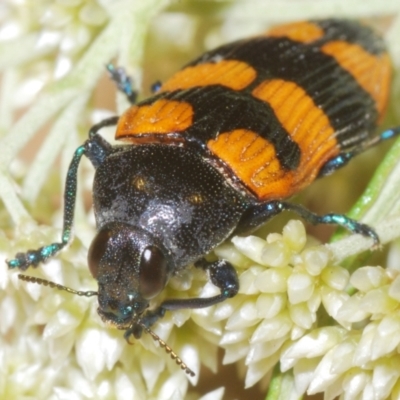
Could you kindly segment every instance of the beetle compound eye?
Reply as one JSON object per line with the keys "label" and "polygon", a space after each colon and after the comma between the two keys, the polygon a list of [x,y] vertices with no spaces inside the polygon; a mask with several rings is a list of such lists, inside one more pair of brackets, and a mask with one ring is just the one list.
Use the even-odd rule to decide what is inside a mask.
{"label": "beetle compound eye", "polygon": [[164,256],[160,249],[155,246],[147,246],[144,250],[141,257],[140,265],[139,282],[140,292],[143,298],[150,299],[159,294],[165,286],[167,278],[167,264]]}
{"label": "beetle compound eye", "polygon": [[98,232],[96,236],[92,242],[88,252],[88,263],[89,269],[92,275],[95,279],[97,278],[100,261],[104,254],[107,248],[107,244],[109,240],[111,231],[108,229]]}

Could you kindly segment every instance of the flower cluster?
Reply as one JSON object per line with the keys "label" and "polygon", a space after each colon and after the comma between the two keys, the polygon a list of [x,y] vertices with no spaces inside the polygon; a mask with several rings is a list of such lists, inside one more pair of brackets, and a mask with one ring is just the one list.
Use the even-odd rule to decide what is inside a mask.
{"label": "flower cluster", "polygon": [[264,240],[256,236],[232,239],[233,244],[221,246],[215,253],[228,259],[240,269],[240,294],[230,302],[230,306],[222,305],[216,307],[215,315],[222,315],[226,321],[220,343],[225,350],[224,363],[231,363],[243,359],[247,368],[245,385],[250,386],[264,378],[268,380],[273,367],[279,362],[282,372],[293,369],[296,395],[325,393],[325,399],[343,398],[348,399],[376,399],[397,398],[400,388],[400,338],[398,334],[400,326],[400,269],[384,269],[380,267],[361,267],[351,275],[345,268],[332,265],[332,258],[327,246],[306,243],[306,237],[303,225],[298,221],[290,221],[284,228],[282,234],[271,234]]}

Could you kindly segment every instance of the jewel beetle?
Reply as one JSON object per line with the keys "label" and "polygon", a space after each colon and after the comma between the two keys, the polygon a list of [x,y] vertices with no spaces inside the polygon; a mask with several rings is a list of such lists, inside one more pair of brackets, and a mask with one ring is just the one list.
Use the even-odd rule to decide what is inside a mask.
{"label": "jewel beetle", "polygon": [[[371,238],[377,245],[379,238],[371,227],[340,214],[318,215],[285,199],[298,192],[315,180],[342,167],[357,154],[400,133],[400,128],[387,130],[379,136],[372,135],[385,110],[389,91],[391,70],[389,58],[382,40],[372,29],[355,21],[327,19],[287,24],[274,28],[266,34],[234,42],[205,53],[157,87],[153,96],[138,103],[130,79],[123,70],[108,66],[112,78],[133,104],[123,115],[104,120],[91,128],[88,140],[75,151],[67,174],[64,201],[64,224],[61,241],[16,255],[8,264],[9,268],[25,270],[52,257],[70,242],[73,222],[78,166],[83,155],[87,156],[96,170],[93,186],[93,204],[97,228],[97,233],[88,251],[88,266],[98,285],[98,312],[103,320],[137,338],[169,310],[208,307],[236,295],[239,288],[238,276],[232,265],[224,260],[209,262],[203,257],[230,236],[248,234],[274,216],[285,210],[294,211],[312,224],[336,224]],[[149,302],[162,292],[171,277],[191,264],[208,272],[212,283],[220,289],[220,294],[209,298],[167,299],[154,309],[149,310]],[[102,127],[116,125],[116,139],[126,144],[112,146],[98,134]]]}

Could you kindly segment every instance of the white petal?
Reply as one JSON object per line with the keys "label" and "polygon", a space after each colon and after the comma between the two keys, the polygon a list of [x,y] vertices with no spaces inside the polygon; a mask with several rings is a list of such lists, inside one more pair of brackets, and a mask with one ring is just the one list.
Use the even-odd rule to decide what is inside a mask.
{"label": "white petal", "polygon": [[327,247],[323,246],[319,246],[315,247],[311,247],[304,250],[301,255],[302,260],[305,267],[308,273],[313,276],[318,276],[321,272],[326,266],[329,260],[330,256],[330,252]]}
{"label": "white petal", "polygon": [[[188,385],[188,381],[183,372],[179,370],[169,377],[163,384],[158,394],[157,399],[162,400],[185,400]],[[124,400],[125,400],[132,397],[125,397]]]}
{"label": "white petal", "polygon": [[290,260],[291,252],[289,246],[283,241],[273,241],[275,242],[265,244],[262,250],[260,258],[262,265],[281,268],[287,266]]}
{"label": "white petal", "polygon": [[335,381],[325,390],[324,396],[324,400],[334,400],[338,398],[338,396],[342,394],[343,392],[342,384],[341,379],[339,379]]}
{"label": "white petal", "polygon": [[267,242],[256,236],[250,236],[242,237],[236,236],[232,238],[232,242],[238,250],[250,259],[261,265],[262,265],[261,253],[263,249]]}
{"label": "white petal", "polygon": [[354,368],[347,372],[343,380],[342,385],[345,393],[344,398],[346,400],[357,400],[359,395],[362,391],[370,379],[370,374],[360,369]]}
{"label": "white petal", "polygon": [[372,349],[372,360],[378,359],[380,357],[387,355],[397,347],[400,342],[400,321],[399,317],[394,315],[392,316],[388,316],[382,319],[379,324],[377,328],[375,336],[373,340]]}
{"label": "white petal", "polygon": [[376,399],[383,400],[389,397],[392,389],[394,385],[398,379],[400,374],[400,361],[396,356],[391,358],[382,360],[374,369],[373,373],[372,382]]}
{"label": "white petal", "polygon": [[105,364],[108,370],[111,371],[121,356],[122,352],[127,350],[126,342],[121,335],[114,331],[106,328],[101,330],[101,347],[99,350],[104,354]]}
{"label": "white petal", "polygon": [[214,321],[219,321],[228,319],[238,307],[240,307],[241,303],[243,303],[245,299],[245,296],[242,296],[238,295],[233,298],[218,304],[214,307],[213,318]]}
{"label": "white petal", "polygon": [[376,323],[370,323],[363,329],[361,337],[355,351],[353,362],[354,365],[358,366],[362,366],[369,361],[371,361],[372,351],[372,344],[374,337],[376,333],[377,325]]}
{"label": "white petal", "polygon": [[220,387],[220,388],[214,390],[206,394],[198,399],[199,400],[222,400],[223,397],[225,392],[225,388],[224,387]]}
{"label": "white petal", "polygon": [[257,297],[256,305],[257,313],[257,318],[263,318],[267,319],[275,317],[276,315],[284,309],[287,303],[286,296],[282,294],[262,294]]}
{"label": "white petal", "polygon": [[97,389],[97,393],[96,393],[99,399],[106,399],[112,397],[114,391],[112,386],[110,380],[102,380],[98,385]]}
{"label": "white petal", "polygon": [[267,342],[252,344],[248,353],[245,361],[246,365],[265,359],[278,352],[279,350],[287,339],[285,338],[279,338],[281,339],[272,340]]}
{"label": "white petal", "polygon": [[292,345],[282,354],[282,358],[311,358],[323,355],[334,346],[342,341],[345,336],[346,330],[336,327],[325,327],[323,328],[319,328],[304,336]]}
{"label": "white petal", "polygon": [[140,398],[132,382],[126,374],[118,367],[116,375],[117,375],[115,382],[115,391],[114,395],[117,400],[123,400],[136,398]]}
{"label": "white petal", "polygon": [[251,334],[251,329],[244,329],[242,330],[234,331],[230,331],[224,332],[222,337],[219,343],[222,346],[229,344],[239,343],[240,342],[247,339]]}
{"label": "white petal", "polygon": [[311,382],[307,391],[308,394],[315,394],[326,389],[330,385],[341,375],[334,371],[333,364],[333,358],[335,350],[334,348],[325,354],[315,371]]}
{"label": "white petal", "polygon": [[298,362],[303,361],[293,358],[285,358],[281,357],[280,362],[280,368],[282,372],[285,372],[293,368],[296,364]]}
{"label": "white petal", "polygon": [[327,286],[323,286],[321,289],[322,302],[328,315],[338,320],[337,316],[340,309],[341,311],[342,306],[348,301],[350,297],[347,293],[333,289]]}
{"label": "white petal", "polygon": [[190,319],[192,312],[190,309],[182,309],[178,310],[174,310],[174,311],[172,314],[172,318],[173,322],[177,327],[181,327],[182,326]]}
{"label": "white petal", "polygon": [[388,313],[398,307],[398,302],[389,296],[388,293],[387,287],[377,288],[366,293],[360,304],[361,308],[366,311],[373,314]]}
{"label": "white petal", "polygon": [[306,231],[304,225],[301,221],[297,220],[290,220],[284,227],[282,233],[284,240],[288,243],[292,250],[299,252],[304,246],[306,242],[307,237],[306,236]]}
{"label": "white petal", "polygon": [[306,331],[302,328],[296,325],[294,326],[293,326],[291,331],[290,338],[292,341],[296,341],[297,340],[303,336],[304,336],[305,332]]}
{"label": "white petal", "polygon": [[239,282],[240,286],[239,293],[250,295],[251,294],[257,294],[259,291],[256,286],[256,281],[264,269],[263,267],[256,266],[252,266],[241,274],[240,274],[239,278]]}
{"label": "white petal", "polygon": [[[7,287],[9,280],[10,273],[7,265],[5,261],[6,259],[6,257],[4,253],[1,253],[0,258],[0,289],[3,290]],[[0,315],[4,315],[3,313]]]}
{"label": "white petal", "polygon": [[94,398],[95,390],[92,382],[85,377],[81,370],[74,368],[68,368],[64,370],[66,375],[66,387],[73,387],[75,392],[81,394],[81,398]]}
{"label": "white petal", "polygon": [[361,267],[352,273],[350,280],[351,285],[357,289],[363,292],[367,292],[371,290],[386,284],[390,282],[386,274],[384,269],[380,267]]}
{"label": "white petal", "polygon": [[280,269],[272,268],[268,269],[263,272],[259,274],[255,282],[255,285],[259,291],[266,293],[282,293],[286,292],[287,288],[287,281],[292,272],[292,268],[288,267],[286,268],[278,268]]}
{"label": "white petal", "polygon": [[302,359],[293,367],[293,371],[295,380],[295,384],[297,389],[300,394],[304,394],[306,391],[314,375],[314,373],[320,360],[316,358],[317,359]]}
{"label": "white petal", "polygon": [[370,381],[365,385],[362,396],[362,400],[376,400],[374,391],[373,386],[371,381]]}
{"label": "white petal", "polygon": [[[222,322],[213,321],[213,318],[210,318],[209,312],[212,310],[208,309],[198,309],[193,311],[191,315],[191,319],[204,330],[212,333],[217,336],[220,336],[222,332]],[[160,334],[160,336],[165,338],[169,336],[169,332],[168,334]]]}
{"label": "white petal", "polygon": [[252,301],[246,301],[240,308],[235,311],[233,315],[229,318],[226,324],[226,329],[231,330],[238,330],[236,329],[252,326],[259,322],[257,315],[257,311],[255,303]]}
{"label": "white petal", "polygon": [[289,277],[287,282],[288,288],[288,295],[290,303],[295,304],[306,301],[311,297],[314,291],[314,282],[310,275],[303,273],[297,272],[293,272],[291,276]]}
{"label": "white petal", "polygon": [[90,380],[95,379],[98,374],[104,369],[105,363],[105,357],[101,350],[101,336],[102,334],[99,328],[90,328],[88,327],[78,335],[76,342],[76,347],[77,361],[84,372],[85,376]]}
{"label": "white petal", "polygon": [[44,330],[43,335],[45,339],[50,338],[54,338],[59,337],[75,329],[80,323],[83,315],[77,315],[66,308],[63,308],[58,310],[56,314],[52,317],[46,326]]}
{"label": "white petal", "polygon": [[316,315],[314,313],[310,313],[306,303],[298,303],[300,304],[295,304],[290,306],[289,309],[290,316],[294,323],[300,327],[304,329],[310,329],[312,326],[316,319]]}
{"label": "white petal", "polygon": [[361,303],[363,299],[364,295],[361,293],[357,293],[352,296],[348,298],[348,300],[344,303],[342,305],[336,312],[336,318],[338,321],[349,322],[349,323],[362,321],[371,315],[368,311],[361,308]]}
{"label": "white petal", "polygon": [[69,389],[61,387],[55,387],[53,388],[55,395],[56,393],[57,400],[80,400],[83,398],[73,389]]}
{"label": "white petal", "polygon": [[235,362],[243,358],[248,354],[249,348],[248,342],[246,339],[246,341],[239,343],[224,346],[225,348],[225,352],[223,360],[223,364],[230,364]]}
{"label": "white petal", "polygon": [[52,359],[56,361],[56,363],[61,363],[69,356],[75,344],[76,332],[72,331],[62,336],[49,340],[49,352]]}
{"label": "white petal", "polygon": [[15,323],[16,318],[18,312],[22,312],[18,308],[16,301],[16,299],[10,296],[5,296],[0,302],[0,313],[1,317],[0,332],[4,335]]}
{"label": "white petal", "polygon": [[279,354],[274,355],[274,356],[259,362],[250,364],[247,371],[245,381],[245,388],[248,388],[256,384],[260,379],[264,378],[267,374],[271,372],[271,371],[275,365],[279,360]]}
{"label": "white petal", "polygon": [[307,303],[308,309],[309,307],[310,312],[315,313],[317,312],[321,303],[321,296],[319,292],[320,291],[314,291],[313,295],[308,299]]}
{"label": "white petal", "polygon": [[224,243],[215,249],[214,248],[214,252],[220,259],[224,259],[229,262],[233,264],[236,267],[245,267],[249,264],[250,260],[246,257],[239,251],[230,243],[225,243]]}
{"label": "white petal", "polygon": [[394,299],[400,302],[400,275],[398,275],[391,284],[389,290],[389,296]]}
{"label": "white petal", "polygon": [[285,311],[272,319],[264,320],[260,323],[250,339],[250,343],[262,342],[265,341],[282,338],[288,335],[293,324],[289,316]]}
{"label": "white petal", "polygon": [[148,391],[152,392],[157,381],[160,373],[164,370],[165,366],[165,357],[158,354],[156,355],[147,351],[143,351],[140,357],[141,371]]}
{"label": "white petal", "polygon": [[321,274],[321,278],[325,283],[327,285],[333,289],[339,290],[341,291],[345,289],[349,282],[350,275],[348,271],[341,267],[336,266],[332,266],[324,269]]}
{"label": "white petal", "polygon": [[332,358],[332,373],[338,374],[343,373],[351,368],[354,354],[356,348],[356,344],[351,340],[346,340],[339,344],[334,348],[334,352]]}

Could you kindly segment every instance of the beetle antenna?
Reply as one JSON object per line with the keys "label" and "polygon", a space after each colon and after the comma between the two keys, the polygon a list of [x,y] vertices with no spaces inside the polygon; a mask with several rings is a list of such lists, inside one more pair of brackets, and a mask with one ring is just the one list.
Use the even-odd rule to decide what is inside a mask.
{"label": "beetle antenna", "polygon": [[[57,283],[44,279],[36,277],[29,276],[24,274],[19,274],[18,278],[23,281],[34,283],[65,291],[69,293],[74,294],[80,296],[89,297],[98,295],[98,291],[79,291]],[[193,377],[195,374],[182,360],[164,340],[163,340],[140,320],[137,320],[136,323],[140,325],[152,338],[160,344],[176,363],[178,365],[189,375]]]}
{"label": "beetle antenna", "polygon": [[185,371],[185,373],[193,377],[195,374],[182,360],[164,340],[163,340],[140,320],[137,320],[136,323],[140,325],[148,334],[150,334],[154,341],[157,341],[160,345],[162,347],[165,349],[166,353],[170,355],[171,357],[181,369]]}
{"label": "beetle antenna", "polygon": [[89,297],[98,295],[98,291],[78,291],[63,285],[44,279],[30,276],[22,274],[19,274],[18,277],[20,280],[32,283],[35,283],[46,286],[60,290],[66,291],[69,293],[74,294],[80,296]]}

